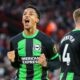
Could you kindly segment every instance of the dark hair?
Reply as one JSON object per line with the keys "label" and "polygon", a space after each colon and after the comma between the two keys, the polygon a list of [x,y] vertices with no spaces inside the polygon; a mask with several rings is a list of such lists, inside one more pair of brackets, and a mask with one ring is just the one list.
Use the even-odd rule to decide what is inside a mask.
{"label": "dark hair", "polygon": [[31,8],[35,10],[38,15],[39,20],[40,19],[40,15],[39,11],[36,7],[32,5],[29,5],[25,8],[28,9],[26,8]]}

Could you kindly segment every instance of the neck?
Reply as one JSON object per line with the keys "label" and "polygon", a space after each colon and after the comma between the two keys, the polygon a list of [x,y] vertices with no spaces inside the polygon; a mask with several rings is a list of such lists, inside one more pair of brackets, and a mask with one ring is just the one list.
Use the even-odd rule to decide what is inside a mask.
{"label": "neck", "polygon": [[76,29],[80,29],[80,24],[76,24],[75,30]]}
{"label": "neck", "polygon": [[28,36],[33,35],[36,31],[37,30],[35,26],[32,28],[28,29],[24,29],[24,33]]}

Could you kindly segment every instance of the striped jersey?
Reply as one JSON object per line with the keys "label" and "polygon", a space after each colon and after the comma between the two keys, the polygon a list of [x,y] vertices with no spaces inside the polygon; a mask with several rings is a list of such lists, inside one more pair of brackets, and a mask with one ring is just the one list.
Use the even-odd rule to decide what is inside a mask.
{"label": "striped jersey", "polygon": [[49,60],[53,60],[55,57],[55,61],[57,57],[54,50],[53,51],[53,46],[54,44],[50,38],[43,33],[38,30],[34,33],[34,34],[30,36],[26,36],[24,32],[22,32],[17,35],[11,39],[10,44],[10,50],[15,50],[15,56],[16,54],[15,60],[16,61],[12,63],[13,66],[18,69],[18,73],[17,74],[18,80],[48,80],[48,79],[47,70],[48,72],[47,68],[43,67],[39,64],[38,63],[38,59],[41,54],[44,53],[48,61]]}
{"label": "striped jersey", "polygon": [[67,67],[69,67],[68,72],[67,70],[66,80],[80,80],[80,76],[79,78],[80,72],[80,65],[79,67],[80,63],[80,30],[75,29],[65,35],[62,39],[60,43],[60,47],[61,61],[61,66],[62,64],[61,68],[61,72],[64,73]]}

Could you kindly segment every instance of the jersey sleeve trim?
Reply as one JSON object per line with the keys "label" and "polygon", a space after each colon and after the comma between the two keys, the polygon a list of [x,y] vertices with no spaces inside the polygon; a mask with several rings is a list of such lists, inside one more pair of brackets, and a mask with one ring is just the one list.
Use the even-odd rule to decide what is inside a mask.
{"label": "jersey sleeve trim", "polygon": [[54,60],[55,59],[60,56],[59,55],[57,52],[57,54],[50,59],[50,60]]}

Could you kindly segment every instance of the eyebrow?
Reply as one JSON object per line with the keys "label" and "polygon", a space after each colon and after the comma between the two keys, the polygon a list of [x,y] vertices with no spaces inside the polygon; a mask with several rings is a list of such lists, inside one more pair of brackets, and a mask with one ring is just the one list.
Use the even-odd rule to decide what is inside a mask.
{"label": "eyebrow", "polygon": [[[30,11],[30,13],[34,14],[35,12],[37,16],[38,15],[35,11]],[[25,10],[23,14],[26,14],[28,12],[26,11]]]}
{"label": "eyebrow", "polygon": [[31,10],[30,12],[36,13],[36,11]]}

